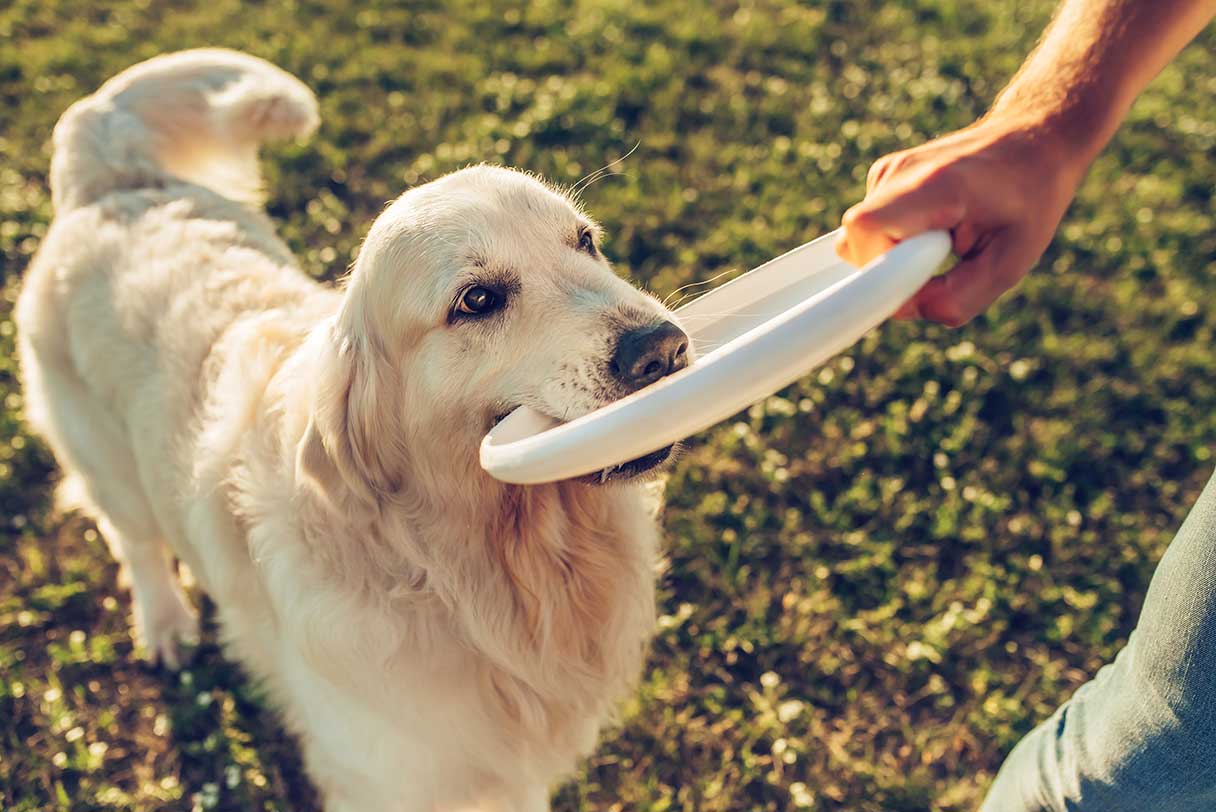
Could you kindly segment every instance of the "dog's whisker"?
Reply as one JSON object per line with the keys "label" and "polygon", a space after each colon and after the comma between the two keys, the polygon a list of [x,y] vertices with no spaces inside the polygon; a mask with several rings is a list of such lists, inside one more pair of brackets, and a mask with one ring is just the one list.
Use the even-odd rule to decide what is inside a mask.
{"label": "dog's whisker", "polygon": [[576,194],[581,185],[587,180],[595,176],[604,171],[608,167],[604,166],[596,169],[581,178],[573,184],[570,187],[572,194]]}
{"label": "dog's whisker", "polygon": [[581,179],[575,184],[571,190],[570,195],[577,198],[578,195],[593,183],[605,177],[609,174],[621,174],[619,173],[612,173],[610,170],[627,159],[640,147],[641,139],[639,139],[631,149],[624,155],[619,157]]}
{"label": "dog's whisker", "polygon": [[572,192],[576,194],[596,179],[611,171],[607,166],[601,167],[586,175],[572,186]]}
{"label": "dog's whisker", "polygon": [[613,175],[624,174],[605,169],[601,169],[580,184],[577,188],[573,190],[572,195],[577,198],[588,188],[595,183],[604,178]]}
{"label": "dog's whisker", "polygon": [[703,290],[686,295],[673,305],[669,305],[669,309],[673,309],[690,305],[709,293],[713,292],[713,290]]}
{"label": "dog's whisker", "polygon": [[578,190],[578,194],[580,194],[593,184],[611,176],[626,176],[628,173],[618,172],[606,171],[586,183]]}
{"label": "dog's whisker", "polygon": [[641,140],[640,138],[628,152],[605,165],[591,174],[592,175],[610,170],[613,167],[623,162],[630,157],[640,146]]}
{"label": "dog's whisker", "polygon": [[706,320],[717,320],[727,318],[759,318],[765,315],[761,313],[733,312],[724,312],[720,313],[708,313],[688,315],[680,315],[679,320],[683,323],[695,323]]}
{"label": "dog's whisker", "polygon": [[[722,278],[724,276],[735,271],[735,268],[729,268],[706,280],[688,283],[672,291],[663,301],[664,306],[668,308],[671,299],[682,292],[689,289],[711,284]],[[688,294],[681,298],[681,303],[688,298]]]}

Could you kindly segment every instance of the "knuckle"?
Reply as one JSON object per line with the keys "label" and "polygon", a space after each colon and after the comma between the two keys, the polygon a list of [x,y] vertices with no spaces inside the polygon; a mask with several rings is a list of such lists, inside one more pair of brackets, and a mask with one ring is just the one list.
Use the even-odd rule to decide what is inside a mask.
{"label": "knuckle", "polygon": [[904,175],[909,173],[922,164],[924,159],[918,155],[915,150],[906,150],[888,155],[885,167],[886,174],[895,175]]}
{"label": "knuckle", "polygon": [[834,249],[837,256],[842,259],[848,260],[850,257],[848,242],[847,237],[843,236],[836,240],[834,245]]}
{"label": "knuckle", "polygon": [[873,189],[882,179],[888,170],[892,160],[890,156],[884,156],[873,163],[869,168],[866,179],[867,190]]}
{"label": "knuckle", "polygon": [[852,207],[847,210],[842,217],[842,223],[846,229],[850,228],[864,231],[872,225],[872,215],[863,202]]}
{"label": "knuckle", "polygon": [[932,319],[948,327],[955,328],[963,326],[971,319],[971,315],[964,310],[960,302],[953,298],[940,298],[934,304],[932,315]]}

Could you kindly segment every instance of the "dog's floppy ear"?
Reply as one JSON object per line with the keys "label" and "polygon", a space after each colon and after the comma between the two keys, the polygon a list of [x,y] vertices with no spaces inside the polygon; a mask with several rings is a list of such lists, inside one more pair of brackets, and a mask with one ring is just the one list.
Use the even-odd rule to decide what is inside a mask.
{"label": "dog's floppy ear", "polygon": [[387,452],[398,438],[390,388],[380,379],[390,371],[368,345],[347,335],[331,321],[320,326],[308,339],[315,363],[310,372],[314,377],[308,424],[297,448],[296,463],[297,478],[313,487],[323,498],[334,504],[342,502],[345,493],[363,502],[375,503],[380,495],[395,492],[396,486]]}

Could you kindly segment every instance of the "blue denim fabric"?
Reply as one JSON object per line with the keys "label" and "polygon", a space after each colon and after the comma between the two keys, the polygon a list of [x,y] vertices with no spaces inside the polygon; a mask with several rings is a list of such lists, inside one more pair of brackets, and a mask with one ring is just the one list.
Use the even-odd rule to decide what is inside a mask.
{"label": "blue denim fabric", "polygon": [[1155,572],[1136,629],[1119,655],[1016,746],[1001,768],[980,812],[1211,812],[1216,809],[1216,475],[1209,482]]}

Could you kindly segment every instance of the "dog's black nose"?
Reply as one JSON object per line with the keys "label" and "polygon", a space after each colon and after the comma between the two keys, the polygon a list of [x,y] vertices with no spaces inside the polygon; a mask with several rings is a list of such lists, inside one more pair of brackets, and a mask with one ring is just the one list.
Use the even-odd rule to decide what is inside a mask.
{"label": "dog's black nose", "polygon": [[670,322],[663,322],[657,325],[634,329],[624,333],[619,337],[610,366],[612,376],[631,390],[639,389],[688,365],[688,336],[677,326]]}

